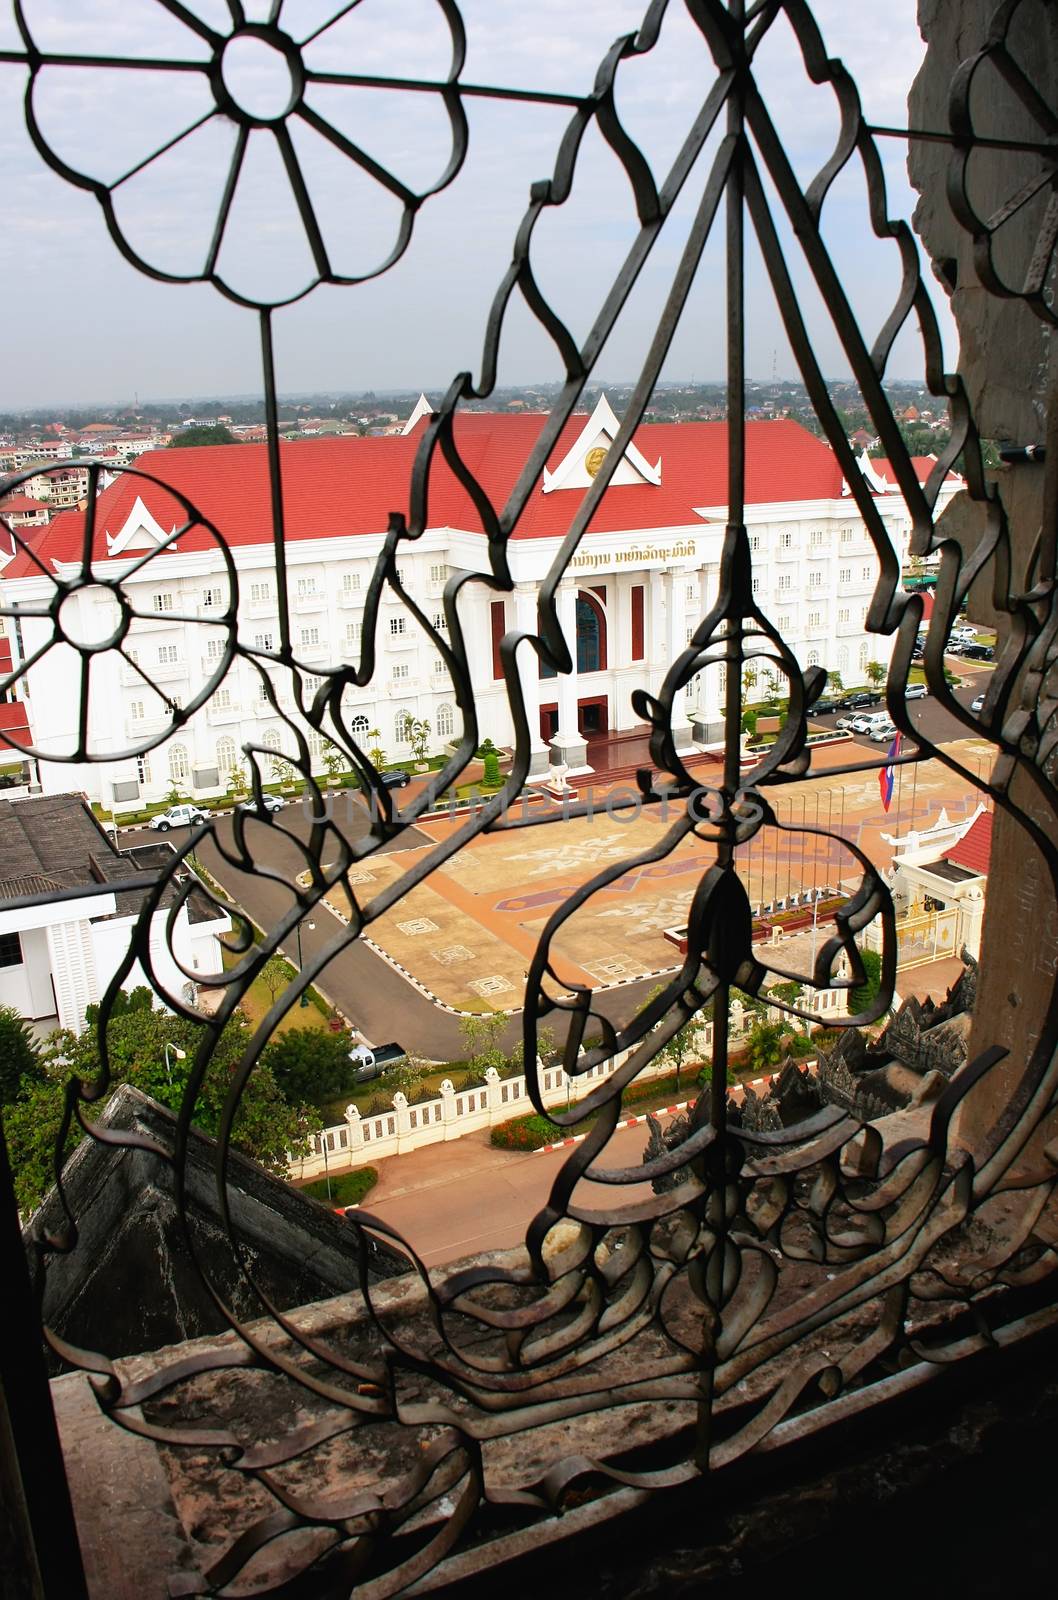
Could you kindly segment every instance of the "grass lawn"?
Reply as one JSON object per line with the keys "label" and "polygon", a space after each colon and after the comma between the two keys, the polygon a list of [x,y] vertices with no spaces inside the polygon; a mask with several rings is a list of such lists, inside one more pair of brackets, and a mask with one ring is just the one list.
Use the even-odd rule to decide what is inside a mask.
{"label": "grass lawn", "polygon": [[[273,1031],[278,1035],[295,1028],[313,1028],[324,1029],[327,1024],[326,1014],[312,998],[310,993],[309,1005],[297,1005],[280,1020]],[[256,1029],[266,1016],[273,1002],[272,994],[261,978],[257,978],[243,996],[240,1004],[251,1026]],[[226,970],[235,967],[241,958],[226,949],[223,953],[223,960]],[[284,963],[293,979],[295,969],[288,963]]]}

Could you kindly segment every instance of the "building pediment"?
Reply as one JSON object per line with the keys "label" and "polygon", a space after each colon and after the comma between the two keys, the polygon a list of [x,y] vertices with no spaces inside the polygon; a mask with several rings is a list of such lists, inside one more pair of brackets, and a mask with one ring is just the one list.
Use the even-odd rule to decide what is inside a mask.
{"label": "building pediment", "polygon": [[[544,494],[563,489],[583,489],[589,487],[614,443],[621,425],[604,394],[575,441],[554,472],[544,470],[542,487]],[[632,441],[628,443],[610,481],[612,485],[661,485],[661,458],[652,467]]]}
{"label": "building pediment", "polygon": [[[107,553],[112,557],[134,550],[146,550],[157,548],[170,538],[175,526],[166,532],[149,510],[141,497],[138,496],[122,528],[114,535],[106,533]],[[175,551],[176,545],[172,544],[167,547]]]}

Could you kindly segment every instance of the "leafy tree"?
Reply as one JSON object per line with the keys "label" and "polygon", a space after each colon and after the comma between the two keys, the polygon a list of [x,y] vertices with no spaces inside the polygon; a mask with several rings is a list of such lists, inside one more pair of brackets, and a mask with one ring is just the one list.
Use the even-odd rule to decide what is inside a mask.
{"label": "leafy tree", "polygon": [[865,983],[854,988],[849,992],[848,1003],[850,1012],[857,1013],[866,1011],[874,1001],[880,991],[882,963],[880,955],[873,950],[864,949],[859,952],[865,975]]}
{"label": "leafy tree", "polygon": [[871,660],[867,665],[865,670],[869,683],[873,686],[877,687],[885,680],[886,674],[886,668],[882,663],[876,660]]}
{"label": "leafy tree", "polygon": [[288,785],[294,783],[296,776],[296,769],[288,759],[275,754],[270,760],[270,765],[273,777],[280,785]]}
{"label": "leafy tree", "polygon": [[376,769],[381,770],[386,760],[385,752],[381,745],[381,733],[378,728],[370,729],[367,735],[368,739],[372,741],[368,752],[370,760]]}
{"label": "leafy tree", "polygon": [[[62,1118],[66,1083],[72,1075],[89,1084],[99,1080],[102,1069],[97,1028],[89,1028],[78,1037],[64,1029],[52,1036],[42,1055],[44,1075],[3,1118],[20,1210],[25,1212],[37,1205],[51,1183],[54,1143]],[[121,1083],[128,1082],[174,1111],[179,1111],[204,1033],[204,1024],[134,1004],[109,1017],[106,1035],[111,1080],[104,1098],[85,1110],[91,1119]],[[319,1116],[303,1103],[289,1103],[263,1058],[256,1063],[241,1095],[233,1129],[233,1145],[271,1171],[286,1173],[289,1157],[305,1153],[309,1134],[320,1126]],[[237,1013],[223,1030],[198,1091],[192,1121],[203,1132],[216,1136],[236,1068],[253,1035],[245,1019]],[[69,1151],[83,1135],[75,1122],[66,1144]],[[168,1066],[165,1045],[173,1046]]]}
{"label": "leafy tree", "polygon": [[842,676],[839,671],[827,671],[827,685],[832,691],[841,692],[844,688]]}
{"label": "leafy tree", "polygon": [[[672,1065],[675,1071],[677,1093],[679,1092],[682,1069],[697,1051],[695,1039],[697,1033],[707,1013],[699,1012],[678,1029],[660,1048],[657,1053],[657,1059],[667,1062]],[[662,992],[662,986],[658,985],[652,990],[648,997],[649,1002],[653,1000]],[[711,1001],[706,1011],[711,1015]]]}
{"label": "leafy tree", "polygon": [[421,1086],[423,1080],[429,1070],[428,1065],[416,1058],[408,1056],[383,1073],[386,1090],[392,1094],[400,1092],[410,1099]]}
{"label": "leafy tree", "polygon": [[170,441],[169,448],[216,445],[230,445],[238,442],[235,437],[225,425],[202,425],[183,428],[174,433]]}
{"label": "leafy tree", "polygon": [[756,735],[758,724],[758,713],[753,710],[747,710],[743,712],[741,721],[742,725],[742,731],[750,736]]}
{"label": "leafy tree", "polygon": [[12,1007],[0,1007],[0,1105],[11,1105],[22,1096],[29,1084],[39,1082],[43,1076],[39,1049],[23,1018]]}
{"label": "leafy tree", "polygon": [[781,1042],[785,1030],[781,1023],[762,1020],[753,1027],[746,1036],[745,1047],[745,1058],[748,1067],[758,1073],[774,1065],[781,1059],[782,1051]]}
{"label": "leafy tree", "polygon": [[265,963],[259,975],[261,981],[267,989],[274,1004],[279,993],[289,984],[291,975],[288,966],[280,957],[273,955]]}
{"label": "leafy tree", "polygon": [[287,1100],[293,1104],[304,1102],[321,1106],[352,1089],[356,1082],[355,1068],[349,1057],[349,1039],[347,1035],[313,1028],[292,1028],[272,1040],[264,1050],[261,1060],[272,1073]]}
{"label": "leafy tree", "polygon": [[507,1025],[508,1018],[501,1012],[478,1015],[466,1015],[460,1019],[460,1031],[470,1070],[479,1074],[492,1065],[499,1071],[505,1064],[506,1060],[500,1041]]}
{"label": "leafy tree", "polygon": [[241,761],[236,761],[226,774],[228,791],[234,793],[244,793],[247,785],[247,771],[245,763]]}

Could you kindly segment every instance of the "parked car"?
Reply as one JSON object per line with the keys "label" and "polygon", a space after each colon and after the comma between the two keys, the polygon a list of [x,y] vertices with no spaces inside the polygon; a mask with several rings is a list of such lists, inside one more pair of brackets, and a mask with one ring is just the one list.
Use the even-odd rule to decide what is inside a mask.
{"label": "parked car", "polygon": [[359,1083],[371,1081],[405,1059],[407,1054],[406,1050],[396,1041],[374,1047],[364,1044],[355,1045],[348,1053],[350,1061],[354,1064],[356,1081]]}
{"label": "parked car", "polygon": [[945,647],[945,653],[949,655],[962,655],[966,647],[963,641],[950,638]]}
{"label": "parked car", "polygon": [[[279,795],[267,794],[263,796],[262,804],[265,812],[274,814],[285,807],[286,801]],[[258,802],[254,799],[247,799],[239,804],[236,809],[244,813],[255,814],[259,811]]]}
{"label": "parked car", "polygon": [[927,697],[929,691],[927,687],[924,683],[914,683],[907,686],[905,690],[905,699],[915,699]]}
{"label": "parked car", "polygon": [[404,769],[395,769],[380,773],[380,780],[383,787],[388,788],[402,788],[408,785],[410,781],[410,774]]}
{"label": "parked car", "polygon": [[879,691],[865,690],[851,693],[842,697],[840,704],[843,710],[850,711],[863,709],[877,706],[882,703],[882,695]]}
{"label": "parked car", "polygon": [[964,645],[962,652],[964,659],[987,660],[994,660],[994,647],[977,643]]}
{"label": "parked car", "polygon": [[971,703],[970,708],[973,713],[978,713],[983,709],[985,697],[984,693],[980,693],[975,697]]}
{"label": "parked car", "polygon": [[853,731],[853,724],[858,720],[857,713],[847,713],[840,716],[836,719],[835,726],[836,730],[849,731]]}
{"label": "parked car", "polygon": [[816,702],[814,706],[810,709],[809,715],[825,715],[833,713],[839,709],[839,702],[832,699],[823,698]]}
{"label": "parked car", "polygon": [[889,743],[896,736],[897,730],[894,724],[890,723],[877,724],[869,730],[868,737],[874,742],[882,742]]}
{"label": "parked car", "polygon": [[851,731],[859,735],[864,735],[870,733],[874,725],[873,719],[867,714],[862,713],[853,715],[849,720],[848,726]]}
{"label": "parked car", "polygon": [[151,818],[148,825],[150,829],[158,831],[167,831],[176,826],[191,826],[206,820],[206,813],[192,804],[178,804],[169,807],[165,812],[159,813]]}
{"label": "parked car", "polygon": [[951,629],[950,639],[964,644],[977,642],[977,634],[975,629],[969,625],[957,625]]}

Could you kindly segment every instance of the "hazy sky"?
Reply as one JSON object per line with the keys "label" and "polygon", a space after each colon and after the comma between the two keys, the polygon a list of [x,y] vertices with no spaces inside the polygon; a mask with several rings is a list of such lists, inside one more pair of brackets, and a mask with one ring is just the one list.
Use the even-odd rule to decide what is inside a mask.
{"label": "hazy sky", "polygon": [[[24,128],[25,68],[0,64],[0,153],[6,182],[0,249],[7,308],[0,406],[256,391],[260,382],[256,319],[206,285],[164,285],[145,278],[116,253],[95,197],[64,182],[41,161]],[[569,109],[468,98],[469,154],[453,185],[421,206],[407,254],[385,277],[350,288],[322,287],[277,317],[278,380],[282,390],[424,387],[435,396],[459,369],[479,372],[484,324],[534,181],[550,175]],[[33,104],[50,148],[78,171],[112,183],[209,111],[214,102],[203,74],[61,66],[41,72]],[[646,0],[461,0],[470,44],[463,80],[583,94],[613,39],[639,26]],[[537,226],[532,259],[539,284],[578,340],[584,336],[636,231],[630,188],[618,163],[594,128],[585,139],[571,199]],[[163,270],[192,273],[205,257],[234,139],[234,126],[216,116],[116,190],[117,218],[129,243]],[[224,276],[250,294],[291,293],[312,275],[311,259],[271,134],[253,133],[219,263]],[[661,181],[715,75],[712,61],[681,0],[672,0],[656,50],[619,68],[617,108]],[[414,190],[436,181],[451,153],[448,121],[438,95],[318,85],[308,98],[316,111]],[[437,0],[363,0],[305,50],[312,68],[417,78],[443,76],[452,48]],[[851,6],[847,0],[816,0],[828,53],[841,57],[857,78],[870,118],[891,125],[906,121],[906,94],[922,56],[913,0]],[[401,212],[396,198],[303,125],[293,137],[332,261],[339,270],[358,274],[377,266],[392,248]],[[46,50],[204,60],[206,46],[156,0],[23,0],[34,38]],[[859,169],[841,176],[824,211],[826,237],[870,343],[886,315],[899,283],[895,248],[872,236]],[[784,19],[759,57],[758,79],[801,182],[807,182],[830,150],[837,124],[833,94],[809,82]],[[596,369],[603,381],[636,376],[708,168],[700,161]],[[723,261],[720,238],[706,255],[664,373],[669,378],[723,377]],[[795,375],[769,287],[751,251],[748,281],[748,363],[752,376]],[[499,382],[547,381],[561,375],[552,344],[522,304],[512,304],[501,348]],[[282,24],[300,42],[342,7],[339,0],[284,0]],[[837,378],[849,370],[821,308],[806,291],[805,308],[825,372]],[[227,56],[230,81],[244,97],[275,92],[266,63]],[[892,214],[911,214],[902,144],[884,142]],[[889,367],[892,376],[916,376],[923,368],[914,337],[903,335]],[[185,0],[187,9],[228,33],[231,17],[223,0]],[[0,49],[19,46],[7,7],[0,21]],[[247,3],[250,18],[269,8]]]}

